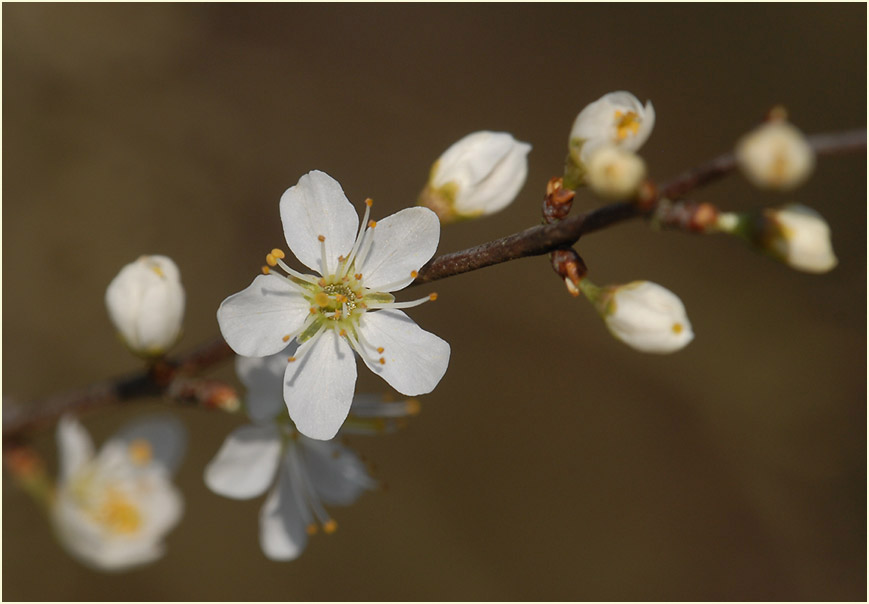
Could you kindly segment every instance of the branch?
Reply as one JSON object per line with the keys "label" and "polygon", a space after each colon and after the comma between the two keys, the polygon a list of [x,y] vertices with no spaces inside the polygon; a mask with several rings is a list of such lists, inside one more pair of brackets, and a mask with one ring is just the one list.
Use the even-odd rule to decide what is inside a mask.
{"label": "branch", "polygon": [[[216,339],[176,359],[157,362],[147,370],[104,381],[81,389],[49,396],[23,404],[3,397],[3,430],[4,448],[13,445],[25,433],[52,423],[65,412],[79,412],[96,407],[125,402],[146,396],[165,396],[176,402],[235,411],[240,405],[234,390],[219,381],[199,379],[192,377],[234,355],[223,339]],[[733,153],[725,153],[660,185],[651,201],[641,208],[631,203],[615,203],[549,224],[537,226],[472,248],[436,257],[419,270],[419,276],[411,285],[419,285],[527,256],[543,255],[565,246],[571,246],[582,236],[627,220],[651,214],[663,198],[673,200],[722,178],[735,170],[736,162]],[[866,130],[852,130],[809,136],[808,141],[818,155],[823,156],[866,151]]]}
{"label": "branch", "polygon": [[[733,153],[725,153],[660,185],[652,203],[640,208],[631,203],[615,203],[568,218],[556,223],[539,226],[464,250],[436,257],[420,269],[418,278],[411,285],[417,285],[457,275],[519,258],[546,254],[560,247],[573,245],[584,235],[603,229],[617,223],[652,213],[661,199],[676,199],[722,178],[736,170],[736,161]],[[853,130],[842,132],[819,134],[808,137],[808,142],[819,156],[866,151],[866,130]]]}

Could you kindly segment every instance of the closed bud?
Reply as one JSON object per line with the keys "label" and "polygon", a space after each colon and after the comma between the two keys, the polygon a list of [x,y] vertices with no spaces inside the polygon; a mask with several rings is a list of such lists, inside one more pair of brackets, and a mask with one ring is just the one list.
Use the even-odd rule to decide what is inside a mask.
{"label": "closed bud", "polygon": [[588,184],[597,194],[605,198],[616,200],[621,200],[634,197],[646,174],[645,162],[636,154],[613,145],[608,145],[595,150],[590,156],[586,167]]}
{"label": "closed bud", "polygon": [[627,284],[599,288],[583,278],[579,285],[581,290],[594,304],[613,336],[636,350],[647,353],[666,354],[680,350],[693,340],[694,335],[683,304],[675,294],[660,285],[646,281],[637,281]]}
{"label": "closed bud", "polygon": [[761,188],[786,191],[792,189],[803,183],[812,173],[815,162],[815,154],[802,132],[791,124],[783,120],[774,120],[760,126],[746,135],[737,143],[736,152],[737,162],[745,176],[755,185]]}
{"label": "closed bud", "polygon": [[531,149],[531,145],[516,140],[508,133],[481,131],[470,134],[449,147],[433,165],[428,184],[420,195],[419,204],[436,211],[442,223],[479,217],[500,211],[513,201],[526,180],[528,168],[527,155]]}
{"label": "closed bud", "polygon": [[655,110],[650,100],[643,106],[633,94],[625,91],[617,91],[605,95],[596,101],[586,106],[577,116],[572,127],[569,140],[569,153],[565,176],[565,183],[568,188],[575,188],[584,182],[585,175],[591,155],[600,148],[612,145],[627,151],[637,152],[651,134],[655,120]]}
{"label": "closed bud", "polygon": [[156,255],[142,257],[124,267],[108,286],[105,299],[110,318],[126,345],[136,354],[147,357],[159,356],[175,343],[180,334],[185,304],[185,293],[181,284],[179,269],[169,257]]}

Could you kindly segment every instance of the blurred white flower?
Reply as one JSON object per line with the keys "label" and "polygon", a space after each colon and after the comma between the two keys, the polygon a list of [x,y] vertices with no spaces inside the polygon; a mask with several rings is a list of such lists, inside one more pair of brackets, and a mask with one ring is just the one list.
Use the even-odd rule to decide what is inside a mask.
{"label": "blurred white flower", "polygon": [[165,554],[163,538],[180,520],[183,509],[182,497],[171,481],[171,475],[183,455],[185,435],[180,423],[171,417],[160,417],[132,422],[104,445],[96,456],[92,440],[82,425],[70,416],[64,416],[58,424],[57,435],[60,468],[56,497],[52,507],[52,518],[58,537],[70,554],[94,569],[105,571],[119,571],[152,562]]}
{"label": "blurred white flower", "polygon": [[749,180],[758,187],[779,190],[790,190],[803,183],[813,171],[815,162],[815,154],[802,132],[785,120],[774,120],[765,123],[743,137],[737,144],[735,153],[738,165]]}
{"label": "blurred white flower", "polygon": [[[236,499],[247,499],[259,496],[274,484],[260,513],[260,544],[265,555],[272,560],[293,560],[302,553],[310,536],[321,527],[327,534],[335,531],[337,525],[323,505],[350,505],[365,491],[376,487],[377,483],[368,473],[364,464],[353,451],[336,440],[324,441],[311,439],[296,431],[291,422],[277,416],[283,411],[282,384],[287,355],[293,354],[295,345],[286,350],[266,358],[236,357],[237,374],[248,389],[248,411],[253,423],[240,427],[229,435],[215,457],[206,468],[204,478],[208,487],[217,494]],[[350,432],[354,427],[365,433],[389,430],[391,423],[419,411],[414,400],[380,404],[372,397],[356,396],[348,420],[340,432]]]}
{"label": "blurred white flower", "polygon": [[617,91],[605,95],[596,101],[586,106],[577,116],[572,127],[570,138],[571,150],[578,150],[578,157],[574,158],[579,165],[586,165],[592,153],[603,146],[614,145],[626,151],[638,151],[651,134],[655,120],[655,112],[651,101],[647,101],[644,107],[633,94],[625,91]]}
{"label": "blurred white flower", "polygon": [[181,283],[179,270],[173,261],[165,256],[156,255],[142,257],[124,267],[108,286],[105,299],[110,318],[126,344],[135,353],[144,356],[157,356],[162,354],[176,342],[180,333],[185,305],[185,293]]}
{"label": "blurred white flower", "polygon": [[528,170],[527,156],[531,149],[531,145],[516,140],[509,133],[480,131],[466,136],[448,148],[432,166],[429,181],[420,198],[420,204],[435,211],[443,223],[489,215],[502,210],[514,200],[525,182]]}
{"label": "blurred white flower", "polygon": [[580,289],[597,308],[611,333],[618,339],[635,349],[642,352],[663,354],[675,352],[685,347],[693,339],[694,335],[683,304],[675,294],[660,285],[646,281],[637,281],[627,284],[598,288],[586,279],[579,282]]}
{"label": "blurred white flower", "polygon": [[776,259],[797,270],[812,273],[824,273],[834,269],[838,262],[832,246],[830,227],[821,215],[809,207],[799,204],[790,204],[777,208],[769,208],[764,210],[758,218],[747,214],[725,213],[718,217],[718,228],[723,231],[741,236]]}
{"label": "blurred white flower", "polygon": [[323,172],[312,171],[284,193],[279,206],[287,244],[299,260],[323,277],[307,275],[295,271],[283,262],[284,253],[276,249],[266,257],[269,266],[278,266],[287,273],[286,277],[273,272],[257,276],[248,288],[225,299],[216,313],[223,337],[236,353],[255,358],[277,353],[295,339],[301,345],[286,365],[283,386],[284,399],[291,417],[302,434],[324,440],[334,437],[350,410],[356,379],[355,350],[367,366],[401,393],[410,396],[431,392],[445,373],[451,349],[444,340],[420,328],[401,310],[435,299],[435,294],[410,302],[396,302],[391,292],[404,288],[414,280],[418,270],[435,253],[441,228],[435,213],[423,207],[407,208],[379,222],[369,221],[370,199],[357,236],[358,216],[337,182]]}
{"label": "blurred white flower", "polygon": [[646,174],[646,167],[644,161],[639,156],[632,152],[613,145],[605,145],[591,153],[586,167],[588,184],[596,193],[608,199],[621,200],[633,197],[636,193]]}

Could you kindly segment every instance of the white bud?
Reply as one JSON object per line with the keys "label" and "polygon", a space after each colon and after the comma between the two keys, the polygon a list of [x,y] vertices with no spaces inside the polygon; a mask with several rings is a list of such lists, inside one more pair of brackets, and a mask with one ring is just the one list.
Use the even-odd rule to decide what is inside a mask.
{"label": "white bud", "polygon": [[790,123],[780,120],[775,120],[762,125],[743,137],[737,144],[735,153],[738,164],[745,175],[756,186],[767,189],[784,190],[792,189],[803,183],[812,173],[815,162],[814,152],[802,132]]}
{"label": "white bud", "polygon": [[766,221],[762,243],[771,254],[795,269],[813,273],[823,273],[832,270],[838,262],[833,250],[829,225],[815,210],[799,204],[790,204],[777,209],[767,209],[764,214]]}
{"label": "white bud", "polygon": [[596,306],[610,331],[615,337],[638,351],[650,353],[665,354],[680,350],[693,340],[694,335],[683,304],[675,294],[660,285],[646,281],[637,281],[624,285],[598,288],[584,280],[579,283],[582,290]]}
{"label": "white bud", "polygon": [[145,356],[155,356],[163,353],[176,342],[180,333],[185,304],[185,293],[180,281],[180,273],[174,262],[168,257],[156,255],[142,257],[124,267],[108,286],[105,299],[110,318],[126,344],[133,352]]}
{"label": "white bud", "polygon": [[443,222],[473,218],[498,212],[513,201],[526,180],[528,168],[527,155],[531,149],[531,145],[516,140],[508,133],[480,131],[468,135],[449,147],[433,165],[428,185],[420,197],[420,204],[434,210]]}
{"label": "white bud", "polygon": [[586,177],[589,185],[595,192],[603,197],[616,200],[621,200],[633,197],[646,174],[646,167],[644,161],[633,152],[625,150],[613,145],[606,145],[594,151],[590,156],[586,167],[587,173]]}
{"label": "white bud", "polygon": [[591,153],[603,146],[614,145],[629,151],[638,151],[650,135],[655,121],[655,111],[650,100],[643,106],[633,94],[625,91],[618,91],[607,94],[584,108],[575,119],[570,136],[570,144],[572,152],[578,149],[578,157],[572,157],[579,165],[585,165],[588,161]]}

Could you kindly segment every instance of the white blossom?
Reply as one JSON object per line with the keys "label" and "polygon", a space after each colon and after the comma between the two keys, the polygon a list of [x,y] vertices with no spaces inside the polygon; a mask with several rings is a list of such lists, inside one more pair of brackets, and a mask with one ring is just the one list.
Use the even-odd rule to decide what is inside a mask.
{"label": "white blossom", "polygon": [[626,199],[635,195],[646,174],[646,167],[644,161],[636,154],[614,145],[605,145],[592,152],[587,162],[587,180],[590,187],[597,193],[603,197],[616,200]]}
{"label": "white blossom", "polygon": [[764,215],[766,222],[762,238],[762,243],[770,254],[795,269],[812,273],[823,273],[831,270],[839,263],[832,248],[830,227],[822,216],[811,208],[798,204],[790,204],[779,208],[765,210]]}
{"label": "white blossom", "polygon": [[444,222],[478,217],[495,213],[503,209],[513,201],[525,182],[528,170],[527,156],[531,149],[531,145],[516,140],[509,133],[480,131],[466,136],[448,148],[433,165],[428,185],[420,197],[420,203],[434,210]]}
{"label": "white blossom", "polygon": [[762,125],[746,135],[736,145],[736,156],[738,165],[749,180],[758,187],[779,190],[790,190],[803,183],[813,171],[815,162],[815,154],[805,137],[795,126],[783,120],[773,120]]}
{"label": "white blossom", "polygon": [[596,306],[613,336],[635,349],[642,352],[663,354],[675,352],[685,347],[693,338],[693,331],[682,302],[675,294],[660,285],[646,281],[636,281],[628,284],[598,288],[585,279],[579,282],[580,288]]}
{"label": "white blossom", "polygon": [[578,162],[581,166],[587,164],[591,154],[602,146],[613,145],[628,151],[638,151],[651,134],[655,120],[655,112],[651,101],[647,101],[644,107],[632,93],[624,91],[610,92],[584,108],[575,119],[570,136],[571,147],[579,150]]}
{"label": "white blossom", "polygon": [[302,434],[323,441],[334,437],[350,410],[356,379],[355,351],[367,366],[399,392],[409,397],[430,392],[445,374],[451,347],[438,337],[421,329],[401,310],[434,299],[434,294],[411,302],[395,302],[392,292],[402,289],[415,279],[418,269],[435,254],[441,227],[435,213],[424,207],[407,208],[378,222],[368,221],[371,204],[368,200],[361,228],[355,211],[338,183],[323,172],[312,171],[284,193],[279,206],[287,243],[299,261],[322,276],[299,274],[283,261],[284,253],[276,249],[266,257],[269,266],[280,266],[287,276],[271,272],[256,277],[248,288],[223,300],[217,314],[221,332],[232,349],[242,356],[261,357],[277,353],[293,340],[301,344],[295,354],[289,357],[283,381],[284,398],[289,414]]}
{"label": "white blossom", "polygon": [[133,352],[145,356],[156,356],[163,353],[176,342],[180,334],[185,305],[185,293],[181,283],[179,270],[173,261],[164,255],[143,256],[124,267],[108,286],[105,299],[110,318],[126,344]]}
{"label": "white blossom", "polygon": [[59,540],[72,555],[95,570],[120,571],[154,561],[165,553],[163,538],[180,520],[183,509],[182,497],[171,481],[171,475],[181,458],[184,446],[184,431],[178,422],[170,417],[160,417],[132,423],[105,444],[96,456],[90,436],[82,425],[69,415],[59,421],[57,433],[60,469],[56,495],[52,508],[52,518]]}
{"label": "white blossom", "polygon": [[[326,441],[311,439],[299,433],[283,415],[282,384],[287,355],[294,353],[294,343],[289,349],[265,358],[236,357],[237,374],[248,389],[248,412],[253,421],[231,433],[205,471],[205,483],[215,493],[235,499],[247,499],[259,496],[272,486],[260,513],[260,544],[265,555],[272,560],[292,560],[299,556],[307,545],[308,538],[320,529],[327,533],[334,532],[338,525],[326,510],[325,505],[350,505],[364,492],[378,486],[359,457],[337,439]],[[392,423],[418,411],[418,405],[414,400],[384,403],[370,396],[358,396],[354,399],[350,417],[340,432],[360,431],[369,433],[389,430]]]}

